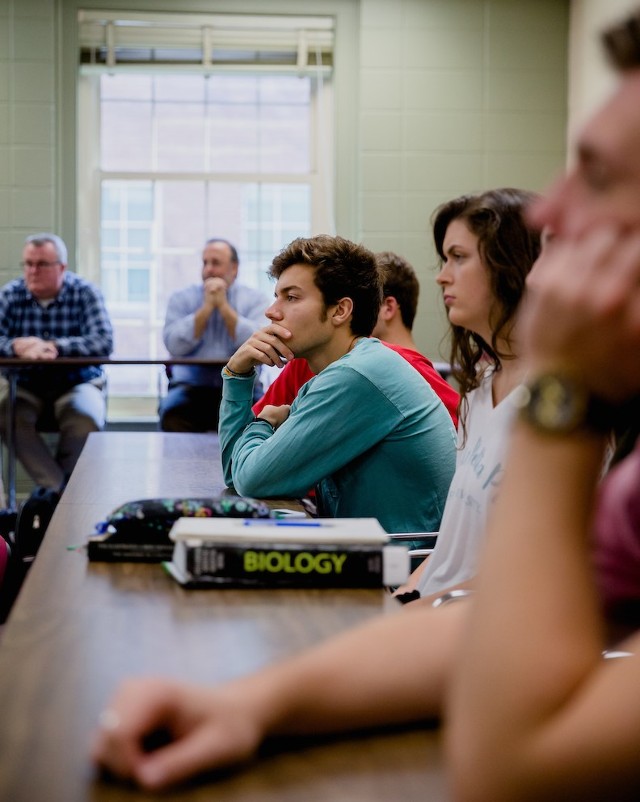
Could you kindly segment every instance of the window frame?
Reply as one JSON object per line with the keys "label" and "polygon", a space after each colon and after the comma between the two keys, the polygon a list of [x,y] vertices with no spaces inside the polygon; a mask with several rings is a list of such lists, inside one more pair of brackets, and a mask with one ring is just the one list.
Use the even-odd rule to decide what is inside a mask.
{"label": "window frame", "polygon": [[[100,169],[101,131],[100,108],[100,76],[105,70],[81,71],[78,82],[78,212],[78,258],[84,276],[100,286],[102,282],[101,247],[102,225],[101,212],[102,188],[105,181],[155,182],[183,182],[188,181],[242,184],[249,186],[298,184],[308,187],[310,193],[311,233],[336,232],[332,204],[334,195],[333,184],[334,167],[333,136],[333,85],[325,75],[308,76],[311,87],[310,106],[310,163],[308,172],[298,174],[274,172],[223,173],[210,171],[172,172],[151,170],[137,172]],[[151,270],[151,294],[140,327],[149,327],[148,354],[149,359],[163,358],[167,352],[153,340],[166,311],[159,308],[159,292]],[[146,397],[157,397],[158,392],[153,379],[148,378],[146,393],[130,397],[139,400]],[[194,265],[198,262],[203,242],[193,242]],[[137,320],[130,318],[125,325],[137,327]],[[156,70],[149,66],[143,73],[154,75]],[[125,397],[121,393],[111,392],[112,397]],[[256,70],[255,74],[264,75],[265,70]]]}
{"label": "window frame", "polygon": [[[52,133],[55,143],[54,220],[56,229],[64,238],[69,249],[69,268],[88,278],[97,275],[96,261],[89,253],[79,251],[81,225],[76,211],[90,201],[91,185],[82,188],[77,178],[80,163],[87,164],[88,160],[82,152],[88,140],[78,133],[79,36],[78,13],[81,9],[124,8],[131,6],[121,0],[66,0],[55,9],[56,40],[55,73]],[[324,182],[321,191],[330,195],[335,214],[335,231],[357,242],[361,235],[359,181],[359,88],[360,72],[359,31],[361,22],[359,0],[305,0],[304,13],[312,15],[331,15],[334,20],[334,62],[332,88],[334,95],[334,170],[330,182]],[[259,6],[252,0],[191,0],[181,2],[181,12],[190,13],[213,12],[254,13],[291,14],[292,0],[260,0]],[[175,0],[138,0],[136,7],[142,11],[175,10]],[[135,410],[135,417],[148,415],[148,406],[132,403],[128,409]],[[97,230],[95,220],[89,220],[89,230],[84,232],[84,238]],[[321,228],[313,233],[323,233]]]}

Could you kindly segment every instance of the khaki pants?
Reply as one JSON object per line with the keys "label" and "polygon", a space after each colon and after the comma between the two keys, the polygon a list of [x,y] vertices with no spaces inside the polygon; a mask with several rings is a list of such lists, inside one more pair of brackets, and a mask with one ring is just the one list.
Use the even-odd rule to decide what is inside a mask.
{"label": "khaki pants", "polygon": [[[99,378],[75,386],[52,402],[48,402],[18,386],[15,411],[16,433],[15,449],[17,457],[35,484],[60,491],[69,478],[89,433],[104,429],[106,414],[106,379]],[[56,454],[52,454],[37,428],[37,422],[44,413],[52,416],[60,433]],[[9,388],[7,380],[2,378],[0,382],[0,433],[6,441],[7,411]],[[46,409],[47,402],[51,408]]]}

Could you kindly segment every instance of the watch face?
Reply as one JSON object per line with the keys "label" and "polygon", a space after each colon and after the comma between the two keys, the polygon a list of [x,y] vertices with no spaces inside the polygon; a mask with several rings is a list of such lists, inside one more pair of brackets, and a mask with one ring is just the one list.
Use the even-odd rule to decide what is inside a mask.
{"label": "watch face", "polygon": [[553,434],[568,434],[579,430],[586,430],[598,434],[610,433],[613,425],[620,417],[620,407],[612,404],[607,400],[591,394],[583,384],[566,375],[549,373],[541,375],[529,383],[519,387],[515,399],[515,405],[519,408],[521,417],[539,430]]}
{"label": "watch face", "polygon": [[580,390],[574,383],[567,379],[552,375],[546,375],[541,377],[530,386],[530,396],[528,406],[528,416],[531,421],[540,428],[548,431],[567,432],[574,430],[585,423],[587,415],[588,398],[586,392]]}

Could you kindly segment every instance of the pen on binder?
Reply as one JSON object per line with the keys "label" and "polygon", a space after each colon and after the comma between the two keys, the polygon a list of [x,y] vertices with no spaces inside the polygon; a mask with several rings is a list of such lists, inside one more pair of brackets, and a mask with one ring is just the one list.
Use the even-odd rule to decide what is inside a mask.
{"label": "pen on binder", "polygon": [[244,526],[260,526],[291,527],[300,527],[304,528],[311,527],[321,527],[330,525],[318,521],[308,520],[284,520],[262,519],[246,519],[242,522]]}

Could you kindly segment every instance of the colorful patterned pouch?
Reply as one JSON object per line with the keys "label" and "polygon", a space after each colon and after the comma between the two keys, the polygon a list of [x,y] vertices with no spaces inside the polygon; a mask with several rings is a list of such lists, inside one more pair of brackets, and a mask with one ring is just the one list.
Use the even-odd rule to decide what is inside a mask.
{"label": "colorful patterned pouch", "polygon": [[130,501],[116,508],[105,520],[95,526],[97,535],[106,535],[111,542],[141,543],[165,541],[169,544],[169,532],[174,522],[181,517],[221,517],[268,518],[272,516],[269,506],[264,502],[252,499],[229,495],[216,498],[159,498]]}

